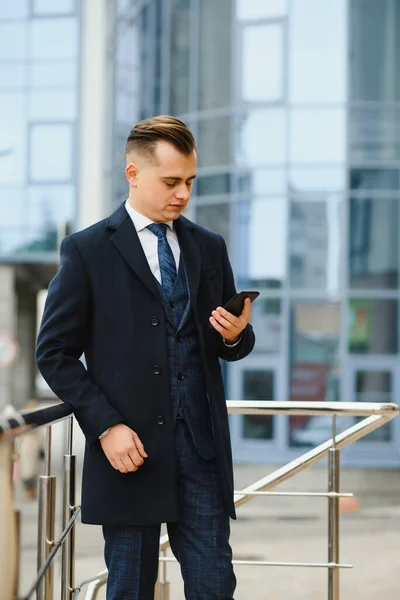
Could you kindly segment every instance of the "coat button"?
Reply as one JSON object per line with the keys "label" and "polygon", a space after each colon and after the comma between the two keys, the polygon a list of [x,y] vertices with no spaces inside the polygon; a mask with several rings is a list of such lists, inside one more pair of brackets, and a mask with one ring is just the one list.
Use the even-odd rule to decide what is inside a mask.
{"label": "coat button", "polygon": [[181,342],[183,338],[182,336],[178,334],[176,337],[176,340],[177,342]]}
{"label": "coat button", "polygon": [[153,316],[151,320],[151,324],[154,326],[158,326],[160,322],[158,318],[155,316]]}
{"label": "coat button", "polygon": [[153,370],[154,374],[159,375],[161,373],[161,369],[160,366],[156,365],[153,365]]}
{"label": "coat button", "polygon": [[171,308],[175,308],[176,307],[176,303],[172,301],[169,303]]}
{"label": "coat button", "polygon": [[184,374],[180,372],[179,372],[177,376],[177,378],[180,382],[181,381],[184,379]]}
{"label": "coat button", "polygon": [[157,417],[157,421],[158,425],[163,425],[165,424],[165,420],[163,416],[161,416],[161,415]]}

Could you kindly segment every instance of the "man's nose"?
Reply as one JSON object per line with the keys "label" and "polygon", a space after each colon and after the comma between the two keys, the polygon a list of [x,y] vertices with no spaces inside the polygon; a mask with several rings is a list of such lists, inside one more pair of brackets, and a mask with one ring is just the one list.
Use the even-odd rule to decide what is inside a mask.
{"label": "man's nose", "polygon": [[177,199],[187,201],[190,197],[190,191],[186,185],[183,185],[179,187],[179,188],[176,192],[176,197]]}

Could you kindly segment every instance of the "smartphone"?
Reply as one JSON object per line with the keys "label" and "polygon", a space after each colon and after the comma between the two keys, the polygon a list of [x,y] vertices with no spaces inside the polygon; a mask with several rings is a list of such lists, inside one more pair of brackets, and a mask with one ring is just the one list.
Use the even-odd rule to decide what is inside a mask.
{"label": "smartphone", "polygon": [[242,291],[237,293],[229,300],[227,304],[224,305],[225,310],[236,316],[240,316],[244,306],[244,302],[246,298],[250,298],[251,302],[252,302],[261,294],[257,291]]}

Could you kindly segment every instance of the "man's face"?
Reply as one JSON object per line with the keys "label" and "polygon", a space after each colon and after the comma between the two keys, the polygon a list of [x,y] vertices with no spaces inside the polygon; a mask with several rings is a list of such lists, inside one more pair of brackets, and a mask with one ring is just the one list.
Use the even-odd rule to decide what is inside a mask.
{"label": "man's face", "polygon": [[181,153],[170,144],[161,140],[157,145],[153,161],[139,156],[128,155],[127,160],[126,174],[130,187],[130,193],[129,202],[134,209],[156,222],[165,222],[177,219],[190,200],[194,178],[196,174],[197,158],[195,152],[188,156]]}

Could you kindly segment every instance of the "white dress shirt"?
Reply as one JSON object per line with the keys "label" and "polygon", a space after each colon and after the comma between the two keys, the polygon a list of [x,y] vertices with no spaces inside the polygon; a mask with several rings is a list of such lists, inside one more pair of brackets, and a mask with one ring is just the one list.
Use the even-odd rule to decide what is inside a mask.
{"label": "white dress shirt", "polygon": [[[154,222],[153,221],[132,208],[128,199],[124,205],[131,219],[136,230],[144,252],[151,270],[153,274],[161,285],[162,282],[158,254],[158,237],[146,227]],[[180,249],[177,236],[173,226],[173,220],[167,223],[167,231],[166,236],[174,257],[178,272],[180,257]],[[226,346],[233,347],[240,343],[241,337],[238,342],[231,344],[223,340]]]}
{"label": "white dress shirt", "polygon": [[[125,206],[128,213],[131,218],[136,230],[141,244],[151,270],[153,274],[161,285],[162,282],[158,254],[158,237],[146,227],[154,222],[153,221],[132,208],[127,199]],[[176,233],[173,226],[173,221],[166,222],[167,228],[167,240],[171,248],[175,261],[178,272],[180,257],[180,249]]]}

